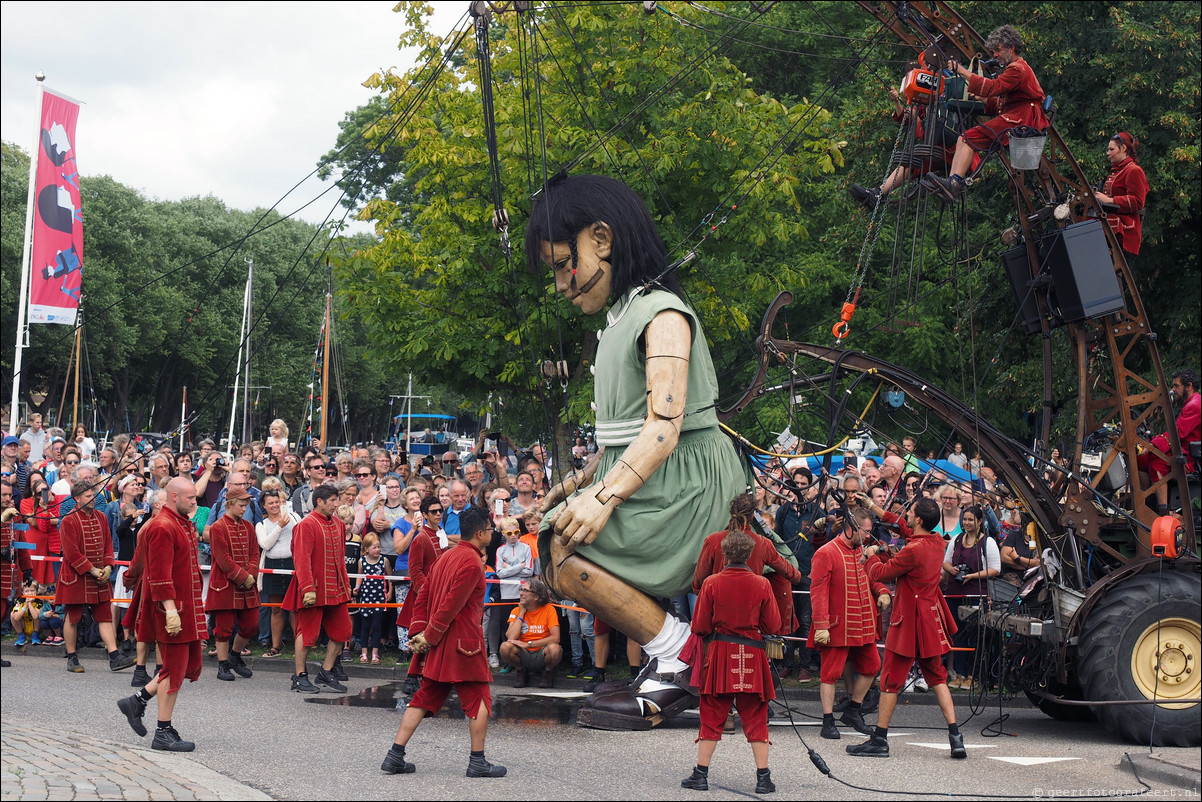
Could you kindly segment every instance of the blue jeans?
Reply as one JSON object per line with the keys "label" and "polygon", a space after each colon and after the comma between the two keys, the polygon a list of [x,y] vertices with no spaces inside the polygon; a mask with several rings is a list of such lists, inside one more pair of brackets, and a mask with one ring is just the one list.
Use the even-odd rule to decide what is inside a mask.
{"label": "blue jeans", "polygon": [[[582,640],[586,640],[590,657],[595,656],[594,617],[592,613],[571,609],[564,609],[568,622],[569,637],[572,651],[571,661],[574,666],[582,666],[584,661]],[[565,608],[576,606],[574,601],[564,599]]]}

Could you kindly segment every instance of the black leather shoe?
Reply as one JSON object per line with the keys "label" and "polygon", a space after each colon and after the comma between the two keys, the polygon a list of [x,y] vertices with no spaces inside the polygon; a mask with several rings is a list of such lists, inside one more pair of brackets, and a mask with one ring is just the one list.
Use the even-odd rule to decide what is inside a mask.
{"label": "black leather shoe", "polygon": [[754,793],[758,794],[773,793],[777,790],[772,781],[770,771],[766,772],[762,775],[757,772],[757,780]]}
{"label": "black leather shoe", "polygon": [[518,668],[515,673],[516,677],[514,688],[526,688],[529,683],[529,672],[523,668]]}
{"label": "black leather shoe", "polygon": [[469,765],[466,771],[466,777],[473,778],[500,778],[506,776],[507,770],[505,766],[491,764],[482,756],[477,757],[473,755],[469,760]]}
{"label": "black leather shoe", "polygon": [[318,670],[314,683],[321,690],[338,693],[347,693],[346,685],[342,685],[334,675],[323,668]]}
{"label": "black leather shoe", "polygon": [[131,687],[142,689],[151,681],[151,677],[144,666],[136,665],[131,680]]}
{"label": "black leather shoe", "polygon": [[131,728],[138,736],[143,737],[147,735],[148,731],[144,723],[143,718],[148,703],[136,694],[117,701],[117,705],[119,709],[126,717]]}
{"label": "black leather shoe", "polygon": [[385,758],[381,766],[381,770],[388,774],[405,774],[415,772],[415,765],[405,760],[403,749],[399,755],[394,750],[390,749]]}
{"label": "black leather shoe", "polygon": [[860,744],[850,745],[846,747],[846,752],[850,755],[855,756],[878,757],[889,758],[889,746],[887,738],[881,736],[873,735],[870,739]]}
{"label": "black leather shoe", "polygon": [[176,752],[192,752],[195,748],[195,744],[181,739],[178,733],[172,726],[166,729],[157,729],[152,744],[153,749],[158,750]]}
{"label": "black leather shoe", "polygon": [[830,723],[824,721],[820,732],[821,738],[832,740],[837,740],[841,739],[841,735],[837,727],[832,720]]}
{"label": "black leather shoe", "polygon": [[966,759],[967,754],[964,742],[964,738],[962,733],[952,734],[949,733],[949,740],[951,748],[951,757],[955,759]]}
{"label": "black leather shoe", "polygon": [[850,709],[844,712],[840,720],[845,724],[853,728],[864,735],[872,736],[875,730],[864,722],[862,709]]}
{"label": "black leather shoe", "polygon": [[84,673],[85,669],[80,664],[76,654],[72,652],[67,658],[66,670],[71,673]]}
{"label": "black leather shoe", "polygon": [[876,208],[881,198],[881,191],[879,187],[868,189],[856,184],[852,184],[848,189],[854,201],[862,207],[870,211]]}
{"label": "black leather shoe", "polygon": [[231,670],[231,667],[229,661],[223,661],[219,663],[217,674],[217,679],[221,681],[226,681],[231,682],[235,681],[235,676]]}
{"label": "black leather shoe", "polygon": [[845,695],[841,697],[834,703],[833,712],[836,713],[842,713],[847,711],[850,700],[850,696]]}
{"label": "black leather shoe", "polygon": [[694,768],[690,776],[681,781],[681,787],[698,791],[708,791],[708,775]]}

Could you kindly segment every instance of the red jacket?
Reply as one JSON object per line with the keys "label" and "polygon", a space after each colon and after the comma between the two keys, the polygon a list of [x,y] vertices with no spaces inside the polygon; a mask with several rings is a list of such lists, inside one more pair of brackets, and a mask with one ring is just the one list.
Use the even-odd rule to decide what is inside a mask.
{"label": "red jacket", "polygon": [[811,572],[811,600],[813,619],[807,643],[808,648],[815,648],[814,633],[818,630],[829,630],[831,647],[859,646],[876,642],[879,622],[875,598],[888,593],[888,588],[882,582],[871,582],[861,562],[862,548],[847,548],[843,537],[837,537],[818,550],[814,555]]}
{"label": "red jacket", "polygon": [[403,627],[411,627],[414,620],[413,616],[418,595],[426,585],[429,573],[435,563],[443,553],[439,543],[436,530],[423,526],[411,542],[408,552],[408,567],[410,582],[410,589],[397,617],[397,625]]}
{"label": "red jacket", "polygon": [[1142,237],[1142,223],[1140,212],[1145,208],[1147,195],[1149,188],[1145,172],[1132,158],[1127,158],[1118,164],[1112,166],[1101,191],[1111,197],[1119,211],[1105,215],[1107,222],[1118,239],[1124,251],[1138,256]]}
{"label": "red jacket", "polygon": [[114,565],[114,555],[111,535],[106,515],[94,509],[84,511],[77,508],[61,520],[59,529],[61,538],[63,556],[56,590],[55,604],[95,604],[109,602],[112,598],[111,586],[108,581],[100,582],[88,573],[91,569]]}
{"label": "red jacket", "polygon": [[[0,599],[8,599],[12,590],[20,587],[24,570],[31,570],[30,550],[18,549],[12,552],[13,560],[7,559],[0,560]],[[10,549],[14,541],[26,542],[23,538],[17,537],[11,522],[0,524],[0,549]],[[21,520],[19,516],[15,520]]]}
{"label": "red jacket", "polygon": [[[908,527],[902,530],[907,543],[895,556],[888,556],[888,552],[879,553],[870,558],[865,567],[869,578],[875,582],[896,581],[889,632],[886,637],[886,650],[904,657],[930,657],[944,655],[951,650],[950,637],[958,630],[939,586],[946,544],[938,534],[908,531]],[[895,523],[899,516],[886,512],[881,517],[889,523]]]}
{"label": "red jacket", "polygon": [[1017,58],[993,79],[974,74],[968,78],[968,91],[976,96],[985,98],[985,113],[998,116],[1015,126],[1028,126],[1043,131],[1050,125],[1042,107],[1045,94],[1031,68],[1023,58]]}
{"label": "red jacket", "polygon": [[436,561],[428,576],[427,582],[415,605],[413,634],[422,634],[432,647],[425,657],[422,673],[425,678],[444,683],[469,682],[492,682],[492,676],[488,666],[482,628],[483,601],[486,584],[483,563],[483,553],[468,541],[462,540]]}
{"label": "red jacket", "polygon": [[[718,633],[756,640],[777,631],[780,626],[778,607],[769,582],[746,566],[734,565],[703,580],[690,628],[694,634],[703,637]],[[737,643],[709,640],[706,645],[698,685],[702,694],[727,694],[748,693],[767,700],[776,698],[766,650]]]}
{"label": "red jacket", "polygon": [[[145,569],[138,595],[141,601],[137,630],[138,640],[180,644],[208,638],[202,599],[202,580],[198,557],[198,536],[193,524],[170,507],[166,505],[140,532],[139,541],[145,540]],[[163,601],[174,601],[183,625],[182,631],[173,637],[166,633]]]}
{"label": "red jacket", "polygon": [[295,572],[282,604],[284,610],[302,610],[303,595],[311,590],[317,594],[316,606],[338,605],[348,602],[352,596],[345,563],[345,527],[339,518],[322,516],[314,510],[294,526],[291,543]]}
{"label": "red jacket", "polygon": [[[781,556],[770,539],[749,531],[756,542],[752,553],[747,562],[748,570],[757,575],[763,575],[765,566],[772,568],[772,573],[767,576],[777,604],[780,621],[778,629],[766,634],[787,635],[798,628],[792,596],[792,585],[801,581],[800,571]],[[707,577],[720,573],[727,566],[721,548],[721,543],[727,533],[721,530],[706,537],[696,569],[692,586],[694,593],[699,593],[702,585]]]}
{"label": "red jacket", "polygon": [[227,515],[223,515],[209,529],[212,563],[208,593],[205,602],[206,611],[258,608],[260,604],[259,592],[255,584],[246,590],[240,586],[249,578],[257,578],[260,552],[253,523],[241,518],[233,520]]}

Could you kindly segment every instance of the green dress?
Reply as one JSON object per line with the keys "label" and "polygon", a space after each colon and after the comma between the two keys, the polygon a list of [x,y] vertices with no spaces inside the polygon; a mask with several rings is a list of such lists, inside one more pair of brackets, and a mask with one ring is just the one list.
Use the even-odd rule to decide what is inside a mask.
{"label": "green dress", "polygon": [[[608,327],[600,333],[595,372],[596,443],[605,448],[595,479],[606,476],[641,430],[647,412],[646,369],[641,340],[646,327],[661,311],[676,310],[689,320],[692,336],[685,416],[679,443],[664,463],[632,497],[619,504],[592,545],[580,548],[577,553],[654,597],[669,598],[683,593],[690,585],[705,537],[727,525],[731,499],[747,490],[750,479],[729,438],[718,427],[715,405],[718,395],[716,375],[702,328],[694,312],[676,295],[665,290],[632,291],[616,302],[607,314]],[[559,511],[558,507],[548,517],[540,533],[540,554],[550,554],[550,525]]]}

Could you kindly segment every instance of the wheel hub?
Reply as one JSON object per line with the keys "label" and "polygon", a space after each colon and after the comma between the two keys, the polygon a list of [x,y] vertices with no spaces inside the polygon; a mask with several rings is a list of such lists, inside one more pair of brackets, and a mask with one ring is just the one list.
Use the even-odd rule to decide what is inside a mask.
{"label": "wheel hub", "polygon": [[[1164,619],[1151,625],[1139,636],[1132,654],[1132,675],[1139,690],[1145,698],[1166,700],[1196,698],[1202,690],[1202,673],[1199,669],[1199,660],[1202,656],[1202,627],[1197,620],[1176,617]],[[1182,707],[1185,705],[1166,705],[1166,707]]]}

